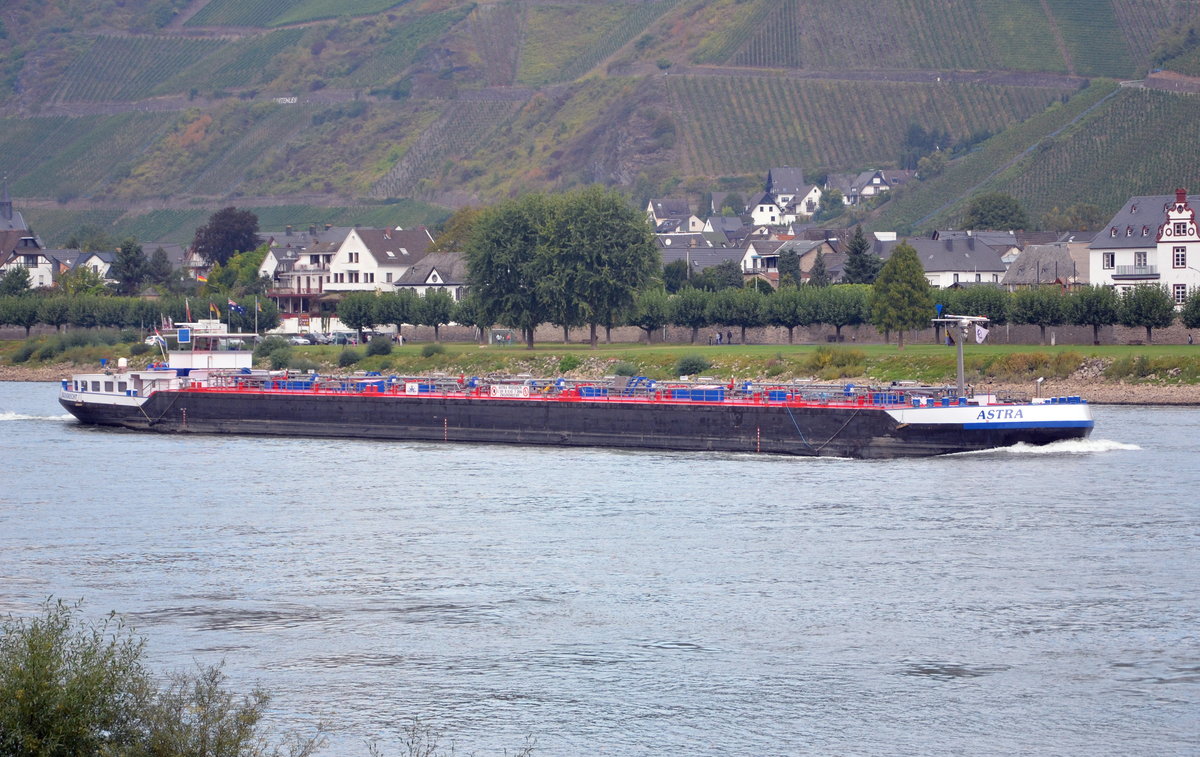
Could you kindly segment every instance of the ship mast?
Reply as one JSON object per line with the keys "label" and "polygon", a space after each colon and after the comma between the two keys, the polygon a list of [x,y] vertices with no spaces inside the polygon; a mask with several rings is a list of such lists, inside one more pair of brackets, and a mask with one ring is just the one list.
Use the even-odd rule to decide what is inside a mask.
{"label": "ship mast", "polygon": [[957,383],[958,397],[965,397],[964,343],[968,337],[968,329],[972,326],[982,325],[990,320],[986,317],[975,316],[946,315],[932,320],[933,323],[945,324],[948,333],[953,326],[958,332],[955,338],[957,350]]}

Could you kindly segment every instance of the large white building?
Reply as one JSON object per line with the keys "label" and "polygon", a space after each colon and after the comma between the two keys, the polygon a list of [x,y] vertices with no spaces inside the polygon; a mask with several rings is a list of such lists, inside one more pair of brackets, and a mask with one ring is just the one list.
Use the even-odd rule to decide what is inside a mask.
{"label": "large white building", "polygon": [[1200,201],[1196,195],[1189,198],[1185,189],[1177,189],[1174,196],[1166,195],[1132,197],[1095,238],[1089,247],[1092,284],[1113,286],[1120,291],[1142,284],[1152,284],[1164,286],[1177,305],[1181,305],[1193,289],[1200,286],[1200,238],[1192,202]]}

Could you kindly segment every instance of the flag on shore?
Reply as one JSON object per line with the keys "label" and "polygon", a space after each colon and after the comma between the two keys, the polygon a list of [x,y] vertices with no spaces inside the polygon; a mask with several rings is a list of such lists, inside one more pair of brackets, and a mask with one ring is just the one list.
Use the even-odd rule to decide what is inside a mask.
{"label": "flag on shore", "polygon": [[216,304],[210,302],[210,313],[218,319],[221,317],[220,311]]}
{"label": "flag on shore", "polygon": [[208,279],[207,278],[204,274],[197,274],[197,281],[198,281],[202,283],[207,283]]}
{"label": "flag on shore", "polygon": [[986,338],[989,332],[988,330],[981,325],[977,323],[975,326],[975,337],[977,343],[982,343]]}

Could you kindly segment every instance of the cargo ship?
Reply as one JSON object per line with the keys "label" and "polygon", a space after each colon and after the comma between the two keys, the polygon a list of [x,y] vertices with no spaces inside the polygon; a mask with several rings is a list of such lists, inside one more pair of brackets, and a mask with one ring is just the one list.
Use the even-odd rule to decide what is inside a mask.
{"label": "cargo ship", "polygon": [[340,437],[456,443],[489,443],[870,458],[942,455],[1023,444],[1040,445],[1088,436],[1094,426],[1088,403],[1077,396],[1021,400],[971,392],[967,387],[893,386],[879,387],[848,384],[721,382],[703,379],[660,381],[639,377],[593,380],[377,375],[329,376],[255,370],[238,334],[180,332],[180,350],[163,351],[166,360],[145,370],[131,370],[123,363],[61,381],[60,404],[83,423],[165,433],[224,433],[302,437]]}

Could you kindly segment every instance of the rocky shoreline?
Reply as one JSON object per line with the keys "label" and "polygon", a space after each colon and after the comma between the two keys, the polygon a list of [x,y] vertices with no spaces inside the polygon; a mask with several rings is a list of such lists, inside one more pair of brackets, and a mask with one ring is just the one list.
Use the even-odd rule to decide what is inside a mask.
{"label": "rocky shoreline", "polygon": [[[1114,382],[1095,379],[1088,380],[1067,379],[1055,381],[1048,380],[1042,386],[1040,392],[1041,396],[1080,396],[1093,404],[1138,405],[1174,405],[1185,406],[1200,405],[1200,385],[1163,385]],[[0,381],[57,382],[80,369],[67,363],[48,366],[10,366],[0,365]],[[1031,394],[1033,388],[1028,384],[986,384],[986,390],[995,393]],[[976,391],[983,391],[984,387],[976,386]]]}

